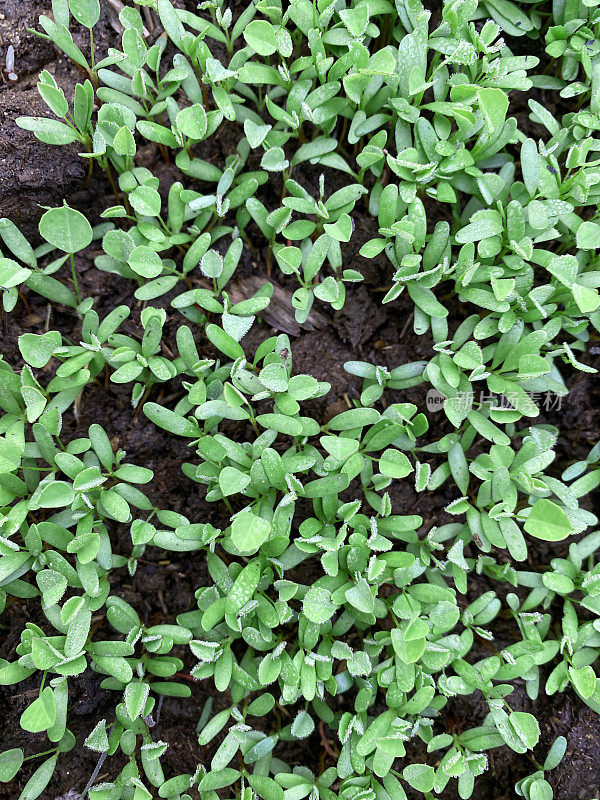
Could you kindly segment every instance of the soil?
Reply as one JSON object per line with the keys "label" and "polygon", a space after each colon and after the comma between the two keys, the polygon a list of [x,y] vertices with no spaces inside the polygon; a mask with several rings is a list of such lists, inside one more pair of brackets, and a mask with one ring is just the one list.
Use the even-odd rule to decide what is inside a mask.
{"label": "soil", "polygon": [[[344,251],[345,266],[363,271],[365,282],[349,289],[344,310],[335,312],[319,304],[305,326],[296,325],[291,307],[292,283],[280,275],[271,309],[244,341],[250,351],[266,337],[283,331],[291,336],[294,373],[307,373],[332,384],[328,396],[307,404],[307,412],[324,422],[347,407],[360,394],[360,382],[343,371],[345,360],[364,360],[390,367],[431,356],[431,339],[412,332],[411,301],[405,295],[385,307],[380,303],[390,279],[390,267],[384,256],[368,262],[357,254],[361,244],[376,233],[376,224],[361,206],[355,210],[356,235]],[[0,5],[0,65],[4,64],[7,46],[14,45],[17,82],[10,81],[0,72],[0,215],[9,217],[35,242],[41,206],[61,203],[63,197],[98,222],[100,211],[116,202],[101,174],[86,179],[86,163],[77,155],[78,147],[48,147],[16,127],[17,115],[46,115],[46,109],[34,85],[41,68],[53,73],[70,98],[80,73],[46,41],[27,31],[51,5],[37,0],[4,0]],[[130,461],[150,467],[156,475],[150,490],[153,502],[186,515],[192,521],[221,521],[222,513],[216,505],[206,502],[202,489],[183,475],[179,465],[191,457],[185,441],[164,433],[132,409],[127,387],[97,383],[86,388],[76,416],[70,411],[64,415],[65,439],[85,435],[90,424],[100,419],[115,445],[126,450]],[[543,735],[535,755],[540,763],[557,735],[568,738],[567,756],[550,777],[557,800],[590,800],[600,789],[600,727],[597,716],[572,693],[530,701],[518,679],[510,701],[515,709],[535,710]],[[112,590],[136,607],[146,625],[173,621],[177,614],[195,608],[194,591],[208,581],[202,557],[148,549],[133,578],[123,569],[111,576]],[[100,688],[100,678],[90,670],[70,681],[70,724],[79,744],[70,757],[62,758],[43,798],[78,800],[96,766],[98,757],[80,745],[99,719],[110,718],[116,695]],[[558,476],[569,463],[585,456],[596,439],[600,421],[600,389],[593,375],[564,370],[570,391],[559,409],[544,411],[539,421],[559,426],[560,436],[554,473]],[[166,777],[193,770],[211,754],[198,745],[195,730],[202,708],[212,694],[216,710],[226,702],[205,683],[193,684],[190,700],[165,699],[153,733],[171,744],[163,760]],[[10,316],[0,319],[0,352],[13,367],[21,364],[16,342],[21,333],[55,328],[76,342],[81,322],[73,311],[49,304],[37,295],[27,294]],[[93,296],[101,318],[120,303],[133,309],[124,331],[138,337],[140,307],[130,282],[94,269],[92,249],[77,261],[82,296]],[[488,771],[476,783],[475,800],[501,800],[515,797],[514,782],[536,769],[528,758],[503,747],[493,752]],[[29,754],[41,750],[43,737],[22,732],[17,720],[38,687],[31,681],[0,689],[0,750],[23,745]],[[452,497],[443,488],[433,496],[417,495],[408,483],[397,483],[391,495],[395,513],[423,515],[425,528],[447,521],[442,510]],[[246,246],[233,290],[239,298],[251,295],[266,278],[265,243],[255,228],[252,248]],[[20,630],[27,621],[45,624],[34,602],[18,601],[9,605],[0,622],[0,657],[13,658]],[[486,709],[481,695],[449,703],[439,723],[461,729],[482,722]],[[292,764],[319,764],[324,768],[334,763],[318,732],[286,754]],[[201,152],[202,157],[220,165],[232,150],[240,134],[231,128]],[[179,177],[171,166],[161,163],[156,148],[146,148],[138,156],[139,163],[159,171],[165,185]],[[104,15],[94,34],[101,54],[115,41],[117,25],[103,3]],[[540,543],[530,549],[530,565],[547,564],[563,547]],[[385,396],[388,402],[411,401],[424,410],[425,388],[421,387]],[[167,296],[155,302],[167,309],[166,346],[173,348],[177,321]],[[430,413],[429,442],[452,430],[442,413]],[[15,798],[30,773],[25,768],[10,785],[0,785],[0,800]],[[128,554],[128,534],[116,523],[111,531],[115,551]],[[465,602],[496,585],[484,576],[474,577]],[[316,189],[318,173],[308,167],[293,176],[302,184]],[[121,765],[115,757],[105,762],[97,780],[111,780]],[[457,305],[452,310],[451,331],[469,312]],[[326,170],[326,187],[331,193],[344,182]],[[508,624],[499,620],[495,634],[510,643]],[[199,337],[198,344],[202,356],[213,353],[209,341]],[[457,798],[454,780],[443,795],[450,800]],[[600,368],[598,356],[589,354],[581,360]],[[86,40],[75,39],[85,52]],[[67,273],[56,276],[70,282]]]}

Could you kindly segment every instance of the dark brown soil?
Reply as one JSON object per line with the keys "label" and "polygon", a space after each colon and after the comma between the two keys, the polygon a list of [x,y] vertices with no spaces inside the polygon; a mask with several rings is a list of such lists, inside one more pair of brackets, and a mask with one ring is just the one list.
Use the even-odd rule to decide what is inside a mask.
{"label": "dark brown soil", "polygon": [[[46,115],[46,109],[35,88],[37,72],[49,68],[70,97],[79,73],[46,42],[26,31],[51,4],[34,0],[3,0],[0,4],[0,66],[10,43],[15,47],[17,83],[0,74],[0,217],[8,216],[34,240],[42,205],[57,204],[64,198],[94,218],[115,201],[101,175],[85,183],[85,163],[77,155],[78,147],[47,147],[17,128],[14,121],[19,114]],[[357,254],[361,244],[372,236],[377,226],[364,210],[356,210],[357,234],[344,253],[346,266],[363,271],[366,282],[349,290],[345,309],[333,314],[320,306],[310,324],[300,329],[292,319],[287,282],[282,280],[274,311],[244,340],[250,349],[267,336],[284,331],[292,335],[294,372],[310,374],[332,385],[326,397],[308,404],[307,412],[324,421],[347,407],[347,401],[360,395],[360,383],[342,369],[346,360],[364,360],[390,367],[431,356],[431,339],[413,334],[410,299],[403,297],[391,305],[380,305],[391,272],[385,257],[368,262]],[[131,408],[128,390],[111,383],[86,387],[77,416],[65,414],[65,438],[83,435],[91,423],[100,420],[115,444],[126,450],[131,461],[154,469],[151,497],[159,505],[185,514],[191,521],[220,521],[221,509],[205,501],[201,488],[183,475],[179,465],[190,457],[186,443],[159,430]],[[535,754],[540,763],[557,734],[567,736],[567,756],[551,778],[557,800],[590,800],[600,789],[600,727],[597,716],[572,694],[530,702],[519,681],[509,700],[515,709],[534,710],[542,729],[542,740]],[[134,605],[147,625],[173,620],[177,614],[195,608],[194,591],[208,580],[202,558],[149,549],[132,579],[124,569],[111,576],[113,591]],[[100,678],[90,670],[70,682],[70,724],[79,744],[69,756],[63,758],[43,798],[74,800],[87,784],[97,762],[96,756],[80,744],[99,719],[110,717],[116,695],[100,688]],[[600,390],[594,377],[572,371],[567,374],[570,391],[559,410],[548,411],[541,420],[560,426],[559,453],[554,474],[585,454],[596,439],[600,421]],[[213,691],[203,683],[192,686],[191,700],[165,699],[154,734],[171,745],[163,760],[166,776],[191,771],[210,754],[198,745],[194,730],[204,704]],[[50,306],[36,295],[28,295],[11,315],[0,320],[0,352],[12,365],[19,365],[18,336],[24,332],[42,332],[49,325],[76,341],[80,322],[70,310]],[[128,305],[133,313],[123,328],[132,335],[139,335],[139,306],[129,282],[94,270],[91,255],[77,264],[82,294],[95,297],[95,307],[102,317],[118,304]],[[535,769],[530,760],[503,747],[491,754],[489,771],[476,782],[475,800],[501,800],[515,797],[514,783]],[[42,748],[42,738],[20,730],[17,720],[38,686],[28,682],[0,689],[0,750],[21,745],[30,753]],[[392,497],[395,513],[421,513],[427,528],[445,521],[442,509],[451,498],[442,488],[434,497],[416,494],[408,483],[395,486]],[[34,603],[19,601],[11,603],[0,621],[0,656],[12,659],[20,630],[27,621],[45,624]],[[252,249],[245,247],[236,291],[242,296],[252,293],[265,274],[263,241],[257,231]],[[482,721],[486,710],[480,696],[450,703],[440,722],[460,730]],[[317,733],[303,747],[296,745],[288,755],[292,763],[331,765]],[[220,164],[237,141],[237,134],[226,135],[201,153],[203,157]],[[163,172],[161,179],[168,185],[170,166],[161,164],[152,146],[139,155],[139,162]],[[11,785],[0,785],[0,800],[15,799],[29,774],[25,768]],[[443,414],[430,414],[429,442],[451,430]],[[115,33],[107,16],[95,34],[102,53],[114,39]],[[424,388],[386,395],[387,401],[408,400],[424,408]],[[166,296],[157,302],[168,310],[166,345],[172,346],[177,322]],[[542,544],[531,552],[531,564],[546,563],[558,550]],[[115,524],[111,533],[115,550],[128,554],[127,532]],[[98,780],[110,780],[119,768],[118,759],[106,760]],[[493,585],[483,576],[473,579],[470,600]],[[314,170],[308,169],[294,177],[308,187],[315,183]],[[210,342],[201,338],[198,343],[202,355],[212,354]],[[457,797],[453,781],[443,795],[449,800]],[[327,175],[328,192],[337,189],[334,176]],[[456,306],[454,326],[467,314]],[[510,633],[499,625],[497,635],[510,641]]]}

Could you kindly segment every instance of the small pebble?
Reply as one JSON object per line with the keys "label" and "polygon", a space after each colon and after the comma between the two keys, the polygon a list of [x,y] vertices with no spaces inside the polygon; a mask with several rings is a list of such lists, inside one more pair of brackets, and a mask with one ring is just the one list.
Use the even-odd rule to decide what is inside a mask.
{"label": "small pebble", "polygon": [[8,75],[9,81],[17,81],[19,76],[14,72],[15,60],[15,56],[14,49],[13,45],[10,45],[7,50],[5,64],[5,71]]}
{"label": "small pebble", "polygon": [[15,58],[14,49],[13,45],[10,45],[7,50],[5,65],[5,71],[8,73],[13,73],[14,71]]}

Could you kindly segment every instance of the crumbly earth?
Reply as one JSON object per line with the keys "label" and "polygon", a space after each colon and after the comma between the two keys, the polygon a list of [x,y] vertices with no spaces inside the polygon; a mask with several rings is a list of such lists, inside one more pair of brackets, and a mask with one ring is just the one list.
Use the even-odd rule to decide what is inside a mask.
{"label": "crumbly earth", "polygon": [[[14,119],[22,113],[45,115],[46,109],[34,86],[40,69],[51,71],[69,96],[79,74],[49,43],[27,31],[51,5],[37,0],[1,0],[0,5],[0,70],[4,65],[8,45],[15,47],[16,83],[0,71],[0,217],[8,216],[34,241],[43,205],[57,205],[64,198],[98,222],[100,212],[115,202],[109,186],[96,173],[89,178],[76,146],[57,148],[46,146],[16,127]],[[330,394],[308,405],[316,418],[325,421],[346,408],[347,399],[358,396],[360,384],[343,370],[345,360],[365,360],[391,367],[427,356],[432,342],[413,333],[409,298],[384,307],[380,302],[391,274],[384,257],[367,262],[357,254],[363,242],[372,237],[376,224],[364,210],[357,213],[357,233],[344,253],[346,266],[362,270],[366,281],[350,291],[344,309],[331,317],[321,308],[303,329],[295,324],[284,276],[273,276],[280,284],[268,318],[248,335],[248,349],[275,331],[291,333],[295,373],[307,373],[332,384]],[[84,435],[89,425],[99,419],[117,446],[125,449],[132,461],[154,470],[153,501],[198,521],[221,522],[219,508],[203,499],[203,489],[183,476],[179,465],[189,457],[186,444],[160,430],[131,408],[127,388],[100,383],[87,387],[75,416],[71,411],[64,416],[66,438]],[[542,763],[552,741],[560,734],[568,739],[567,755],[551,776],[556,800],[592,800],[600,790],[600,727],[597,717],[573,693],[531,701],[518,681],[510,703],[517,709],[533,712],[540,722],[542,737],[535,754]],[[207,581],[205,566],[200,556],[162,552],[150,547],[132,579],[124,569],[111,576],[113,590],[137,608],[146,625],[167,622],[195,606],[194,591]],[[78,800],[96,766],[98,757],[80,744],[97,722],[110,715],[115,695],[100,688],[100,678],[90,670],[69,682],[70,723],[79,745],[68,758],[62,758],[43,799]],[[549,409],[540,421],[558,425],[561,431],[555,468],[557,476],[571,461],[584,456],[596,439],[600,421],[600,386],[587,374],[573,372],[566,375],[570,391],[560,409]],[[190,700],[165,699],[156,728],[157,736],[171,744],[163,760],[166,775],[192,771],[211,754],[198,745],[195,730],[203,705],[214,690],[204,683],[193,684]],[[15,367],[21,362],[16,340],[23,333],[57,328],[76,341],[80,320],[71,310],[52,306],[38,296],[29,293],[9,317],[0,317],[0,353]],[[78,265],[82,294],[95,297],[95,306],[102,317],[120,303],[133,309],[124,329],[131,335],[140,335],[139,304],[128,281],[95,270],[92,247]],[[535,769],[530,759],[504,747],[493,752],[487,772],[476,784],[473,800],[507,800],[515,797],[514,783]],[[0,750],[23,745],[29,754],[42,749],[42,737],[20,731],[18,718],[33,696],[34,686],[27,682],[0,689]],[[417,496],[408,484],[398,484],[391,498],[397,513],[421,513],[426,527],[445,522],[442,508],[448,501],[442,488],[435,496]],[[45,625],[36,605],[14,598],[0,622],[0,657],[13,657],[20,630],[27,621]],[[263,241],[257,229],[253,247],[244,249],[237,292],[251,294],[266,275]],[[469,727],[482,721],[486,708],[482,697],[473,696],[448,705],[440,722],[443,729]],[[289,763],[331,765],[327,726],[287,753]],[[161,163],[159,154],[151,145],[139,154],[140,161],[161,176],[161,191],[178,177],[172,165]],[[206,159],[220,164],[236,144],[240,133],[231,129],[199,154]],[[118,27],[106,8],[95,37],[101,53],[105,53]],[[560,554],[560,543],[549,556],[547,543],[532,542],[530,568]],[[0,800],[14,800],[29,774],[26,769],[9,785],[0,784]],[[430,415],[432,439],[451,430],[442,413]],[[128,538],[115,522],[112,532],[115,551],[128,554]],[[97,780],[109,780],[121,765],[115,757],[104,763]],[[402,393],[402,399],[424,406],[425,389],[421,387]],[[473,582],[471,599],[495,585],[481,576]],[[318,174],[309,166],[300,179],[306,186],[316,185]],[[468,312],[454,303],[451,330]],[[176,325],[166,323],[166,345],[171,346]],[[212,347],[206,339],[198,341],[200,352],[210,357]],[[592,347],[586,362],[600,368],[600,360]],[[445,800],[457,798],[453,782],[444,793]],[[175,322],[168,295],[160,301]],[[326,176],[332,191],[336,189],[334,174]],[[215,711],[225,702],[216,695]],[[244,429],[234,432],[243,441]]]}

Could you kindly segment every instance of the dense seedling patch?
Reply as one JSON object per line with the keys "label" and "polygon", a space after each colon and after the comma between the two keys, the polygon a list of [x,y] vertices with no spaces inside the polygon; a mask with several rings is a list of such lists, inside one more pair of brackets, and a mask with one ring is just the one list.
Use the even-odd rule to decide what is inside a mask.
{"label": "dense seedling patch", "polygon": [[[71,98],[45,69],[37,85],[49,116],[19,118],[16,124],[49,146],[76,145],[92,170],[104,171],[115,198],[96,226],[70,204],[44,210],[35,249],[9,219],[0,220],[0,283],[5,314],[35,293],[78,317],[77,340],[56,328],[19,337],[20,361],[0,360],[0,605],[36,604],[42,624],[26,622],[15,650],[0,660],[0,685],[29,684],[32,698],[20,718],[20,727],[47,742],[29,754],[18,746],[0,754],[0,782],[28,775],[20,800],[43,797],[57,763],[84,747],[101,754],[103,777],[84,788],[91,800],[170,798],[293,800],[404,800],[415,797],[471,797],[495,747],[529,754],[541,741],[535,700],[569,690],[599,714],[600,592],[597,521],[586,498],[600,483],[598,446],[571,466],[555,462],[559,428],[537,421],[545,398],[568,395],[566,375],[587,370],[587,347],[600,331],[600,221],[598,1],[449,0],[432,14],[419,0],[257,0],[234,14],[221,0],[208,0],[192,11],[165,0],[136,0],[118,13],[122,35],[99,61],[92,36],[101,12],[98,0],[52,0],[52,16],[40,17],[41,31],[83,71]],[[412,330],[428,342],[428,358],[387,366],[348,360],[345,371],[363,381],[354,399],[327,419],[316,411],[331,385],[294,369],[294,338],[263,326],[277,284],[288,287],[297,327],[316,311],[340,311],[368,260],[386,257],[387,281],[376,302],[410,309]],[[190,445],[182,471],[219,511],[210,521],[188,517],[152,500],[153,471],[115,447],[100,418],[82,437],[64,436],[64,424],[90,388],[126,384],[134,414]],[[111,585],[111,575],[135,567],[153,548],[202,558],[209,577],[195,586],[196,607],[151,625]],[[197,722],[198,764],[195,774],[165,774],[160,761],[170,743],[152,733],[164,695],[186,703],[196,681],[221,695],[217,709],[209,697]],[[121,304],[101,316],[77,279],[81,253],[92,245],[96,268],[134,284],[140,336],[125,327],[132,310]],[[97,673],[117,705],[79,742],[70,729],[69,686],[85,670]],[[515,792],[529,800],[550,800],[552,771],[566,750],[559,736],[520,777]],[[445,496],[444,513],[428,520],[392,499],[401,482],[420,496]],[[453,726],[448,708],[475,693],[485,706],[481,719],[466,729]],[[177,176],[166,185],[139,157],[150,144]],[[262,279],[241,297],[232,288],[246,260],[254,259]],[[292,748],[312,736],[324,754],[303,764]],[[444,413],[408,400],[403,394],[422,385]],[[227,130],[235,149],[218,161],[210,147]],[[523,682],[534,712],[519,710],[510,695]],[[86,53],[72,39],[84,26],[91,36]],[[515,97],[528,97],[528,113],[513,116]],[[373,217],[372,236],[356,227],[366,213]],[[360,233],[360,259],[346,256]],[[539,541],[547,543],[548,563],[539,563]],[[128,549],[115,545],[126,530]]]}

